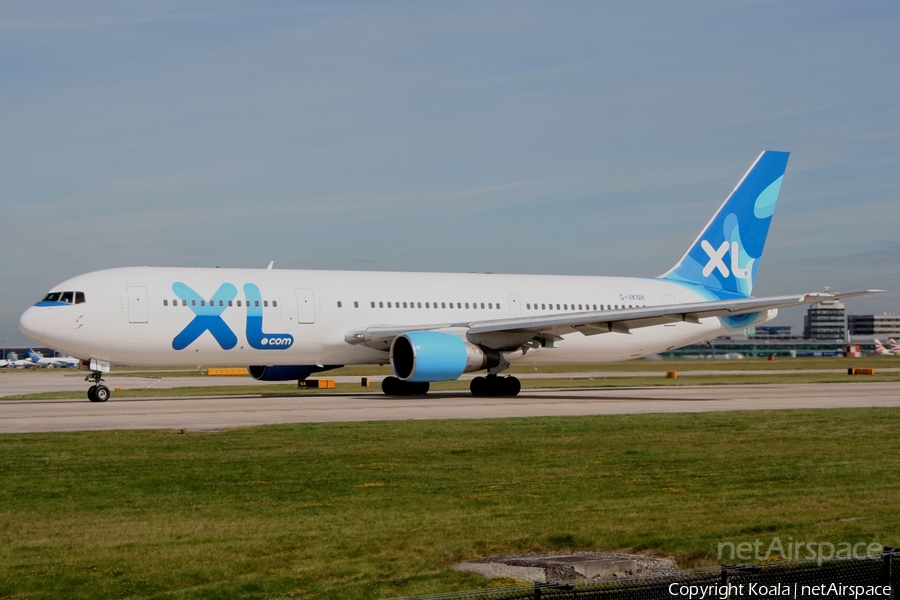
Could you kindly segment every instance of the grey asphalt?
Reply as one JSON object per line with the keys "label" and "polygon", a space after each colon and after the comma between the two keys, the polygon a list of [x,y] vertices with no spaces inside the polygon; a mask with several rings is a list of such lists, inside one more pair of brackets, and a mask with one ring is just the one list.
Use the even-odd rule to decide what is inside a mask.
{"label": "grey asphalt", "polygon": [[[20,370],[0,369],[0,397],[46,392],[72,391],[74,399],[84,397],[89,384],[84,382],[86,372],[72,369]],[[186,376],[177,371],[168,371],[157,377],[113,375],[105,378],[105,384],[111,389],[166,389],[187,387],[280,385],[287,382],[267,382],[257,381],[249,377]],[[645,377],[666,377],[665,369],[642,371],[605,371],[560,373],[540,372],[515,374],[519,379],[563,379],[572,378],[591,379]],[[749,377],[778,374],[846,373],[846,369],[805,369],[801,370],[701,370],[679,371],[682,376],[732,375]],[[321,374],[321,378],[333,378],[338,383],[359,383],[360,376],[330,376],[327,372]],[[900,372],[900,367],[884,368],[879,367],[878,373]],[[384,375],[370,376],[372,383],[380,383]],[[467,373],[459,379],[466,380],[474,378],[477,374]]]}
{"label": "grey asphalt", "polygon": [[[132,429],[163,429],[214,430],[235,427],[284,423],[429,419],[454,419],[654,413],[809,408],[868,407],[900,407],[900,383],[884,383],[702,386],[611,388],[524,391],[516,398],[475,398],[463,392],[438,392],[419,397],[390,398],[378,393],[338,394],[268,397],[223,397],[116,399],[100,404],[91,403],[79,395],[73,399],[57,400],[0,401],[0,433]],[[0,392],[6,391],[3,387],[7,377],[0,379]]]}

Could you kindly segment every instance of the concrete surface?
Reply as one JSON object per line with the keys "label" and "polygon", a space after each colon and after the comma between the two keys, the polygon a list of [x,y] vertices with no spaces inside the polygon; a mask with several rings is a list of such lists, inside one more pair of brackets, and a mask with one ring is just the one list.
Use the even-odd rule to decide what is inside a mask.
{"label": "concrete surface", "polygon": [[[0,433],[22,432],[133,429],[165,429],[213,430],[231,427],[287,423],[423,419],[458,419],[544,416],[692,412],[802,408],[871,407],[900,407],[900,383],[878,383],[650,387],[634,388],[603,388],[524,391],[516,398],[475,398],[466,392],[438,392],[416,397],[387,397],[380,393],[330,394],[277,397],[229,397],[118,399],[114,396],[108,403],[89,403],[81,390],[69,400],[0,401]],[[3,376],[0,380],[0,394],[6,380]]]}

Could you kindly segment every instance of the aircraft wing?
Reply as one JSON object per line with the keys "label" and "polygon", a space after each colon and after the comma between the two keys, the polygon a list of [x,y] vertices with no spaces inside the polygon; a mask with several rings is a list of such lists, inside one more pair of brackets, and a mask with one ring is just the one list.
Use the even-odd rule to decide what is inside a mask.
{"label": "aircraft wing", "polygon": [[627,334],[633,329],[677,322],[699,323],[699,318],[735,316],[746,314],[880,292],[881,290],[866,290],[853,292],[831,294],[825,293],[709,301],[601,311],[593,311],[475,321],[408,326],[396,325],[373,325],[361,330],[349,331],[344,340],[352,344],[362,344],[381,350],[387,350],[396,336],[413,331],[456,330],[469,336],[487,337],[492,334],[507,334],[493,337],[495,342],[486,345],[500,349],[517,347],[526,341],[540,336],[553,337],[576,332],[591,335],[613,332]]}

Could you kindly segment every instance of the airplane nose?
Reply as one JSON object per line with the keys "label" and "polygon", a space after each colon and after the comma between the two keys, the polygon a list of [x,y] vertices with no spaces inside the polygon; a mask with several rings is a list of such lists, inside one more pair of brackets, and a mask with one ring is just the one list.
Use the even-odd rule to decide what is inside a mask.
{"label": "airplane nose", "polygon": [[31,307],[22,314],[19,321],[19,328],[21,332],[31,339],[37,342],[41,341],[44,334],[45,316],[45,312],[42,308]]}

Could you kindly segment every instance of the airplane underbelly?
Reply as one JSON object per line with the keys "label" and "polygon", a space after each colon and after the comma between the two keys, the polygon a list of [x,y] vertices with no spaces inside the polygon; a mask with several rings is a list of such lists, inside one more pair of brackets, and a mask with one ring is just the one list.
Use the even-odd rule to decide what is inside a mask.
{"label": "airplane underbelly", "polygon": [[655,326],[635,330],[628,334],[618,333],[607,333],[590,336],[585,336],[579,333],[567,334],[551,348],[540,348],[533,354],[533,361],[537,363],[554,364],[576,363],[597,364],[623,361],[650,355],[669,349],[708,339],[719,332],[718,319],[702,319],[701,324],[689,323],[678,323],[673,326]]}

